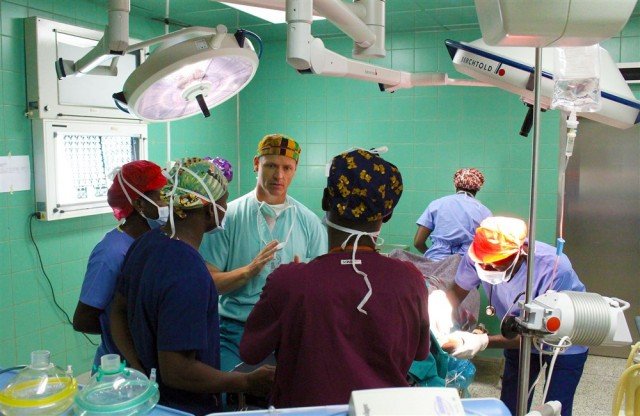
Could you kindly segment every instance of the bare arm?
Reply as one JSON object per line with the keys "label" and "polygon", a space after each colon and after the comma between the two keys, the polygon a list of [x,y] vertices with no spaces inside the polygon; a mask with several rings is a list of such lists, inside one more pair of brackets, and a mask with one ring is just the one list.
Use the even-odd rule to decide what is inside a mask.
{"label": "bare arm", "polygon": [[75,331],[92,334],[102,334],[99,317],[103,310],[85,304],[79,301],[76,307],[73,318],[73,327]]}
{"label": "bare arm", "polygon": [[454,284],[448,289],[446,293],[450,303],[454,310],[459,306],[466,297],[468,295],[469,291],[462,288],[456,283],[452,283]]}
{"label": "bare arm", "polygon": [[426,244],[426,241],[430,234],[433,231],[423,226],[418,225],[418,228],[414,237],[414,247],[421,253],[425,253],[428,248]]}
{"label": "bare arm", "polygon": [[489,341],[488,348],[494,348],[515,349],[519,349],[520,336],[518,336],[513,339],[508,339],[500,334],[496,335],[489,335]]}
{"label": "bare arm", "polygon": [[[491,348],[509,348],[507,349],[519,348],[519,337],[510,340],[499,334],[488,336],[489,342],[488,347]],[[447,292],[447,296],[452,306],[455,314],[461,302],[465,299],[469,292],[454,283],[452,287]]]}
{"label": "bare arm", "polygon": [[110,319],[110,327],[113,339],[118,349],[130,367],[132,367],[144,373],[145,372],[135,350],[133,340],[127,322],[127,309],[126,300],[122,294],[116,292],[111,306]]}
{"label": "bare arm", "polygon": [[195,351],[158,351],[158,357],[161,376],[166,385],[178,389],[198,393],[243,392],[265,395],[270,391],[275,376],[275,366],[263,366],[251,373],[223,372],[205,364],[195,358]]}
{"label": "bare arm", "polygon": [[268,243],[248,265],[226,272],[221,271],[211,264],[207,262],[207,267],[217,288],[218,294],[224,294],[237,289],[243,286],[260,272],[269,261],[273,259],[278,241],[275,240]]}

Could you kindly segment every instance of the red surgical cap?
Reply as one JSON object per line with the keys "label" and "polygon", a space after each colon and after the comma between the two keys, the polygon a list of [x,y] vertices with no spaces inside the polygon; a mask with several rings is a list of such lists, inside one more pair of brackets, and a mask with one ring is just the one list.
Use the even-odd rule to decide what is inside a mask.
{"label": "red surgical cap", "polygon": [[[137,189],[140,193],[144,193],[155,190],[159,190],[167,184],[167,179],[163,176],[161,167],[152,162],[144,160],[137,160],[124,165],[119,169],[124,179],[123,184],[132,202],[136,200],[141,196],[124,183],[126,182]],[[128,217],[133,211],[133,207],[126,196],[116,174],[108,191],[107,198],[108,203],[112,209],[117,220]]]}

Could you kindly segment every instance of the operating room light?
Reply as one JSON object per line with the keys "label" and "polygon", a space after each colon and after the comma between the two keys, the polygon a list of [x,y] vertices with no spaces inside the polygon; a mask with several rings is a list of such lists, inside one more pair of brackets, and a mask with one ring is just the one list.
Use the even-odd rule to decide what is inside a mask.
{"label": "operating room light", "polygon": [[212,42],[212,37],[204,37],[185,41],[154,53],[149,59],[133,72],[124,85],[124,93],[129,111],[144,120],[152,121],[175,120],[191,116],[200,112],[207,114],[207,109],[220,104],[233,96],[247,84],[255,74],[258,63],[258,58],[251,48],[238,48],[233,35],[221,34],[225,39],[219,48],[206,47]]}
{"label": "operating room light", "polygon": [[219,27],[220,33],[187,40],[157,51],[132,73],[125,83],[122,94],[128,110],[139,118],[149,121],[163,121],[180,119],[200,113],[209,116],[208,109],[220,104],[233,96],[247,84],[255,74],[258,63],[258,59],[249,42],[245,39],[241,48],[235,36],[227,33]]}
{"label": "operating room light", "polygon": [[134,70],[124,84],[123,91],[112,94],[117,107],[145,121],[168,121],[185,118],[201,112],[207,118],[210,114],[209,109],[226,101],[247,85],[256,73],[259,58],[247,36],[251,36],[261,44],[259,37],[252,32],[240,29],[233,34],[228,33],[225,25],[219,25],[215,28],[201,27],[190,27],[129,46],[128,26],[130,6],[129,0],[109,0],[109,21],[102,39],[86,54],[77,61],[60,58],[54,63],[59,80],[71,75],[80,76],[88,74],[113,76],[117,74],[118,59],[128,53],[146,48],[156,44],[161,44],[139,67]]}

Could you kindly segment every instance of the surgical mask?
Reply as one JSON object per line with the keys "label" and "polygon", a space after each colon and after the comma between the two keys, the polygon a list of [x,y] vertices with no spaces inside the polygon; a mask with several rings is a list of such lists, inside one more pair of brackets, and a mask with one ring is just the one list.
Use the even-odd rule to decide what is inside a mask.
{"label": "surgical mask", "polygon": [[[277,215],[275,210],[268,204],[262,201],[258,209],[257,220],[258,230],[261,240],[266,246],[269,242],[261,235],[260,230],[264,228],[260,226],[261,220],[266,221],[263,217],[267,216],[275,219],[278,215]],[[287,245],[293,229],[295,225],[295,219],[292,221],[284,240],[279,242],[277,246],[276,245],[276,250],[281,250]],[[284,210],[280,211],[280,215],[285,211],[288,209],[297,210],[297,207],[294,205],[288,205]]]}
{"label": "surgical mask", "polygon": [[168,221],[170,215],[168,206],[157,206],[158,212],[158,218],[154,219],[146,217],[142,212],[138,213],[144,218],[145,218],[150,228],[153,229],[163,227]]}
{"label": "surgical mask", "polygon": [[509,267],[503,271],[489,270],[485,270],[481,267],[479,263],[474,263],[475,269],[479,278],[479,279],[492,285],[496,285],[510,280],[513,272],[519,259],[520,253],[519,251],[518,254],[515,258],[513,263]]}
{"label": "surgical mask", "polygon": [[151,229],[162,227],[166,224],[169,218],[169,206],[160,206],[158,205],[146,195],[130,184],[123,176],[121,171],[118,167],[115,174],[117,178],[125,196],[131,205],[133,206],[133,202],[125,186],[125,184],[136,193],[157,208],[158,217],[155,219],[146,217],[142,211],[138,212],[147,222]]}
{"label": "surgical mask", "polygon": [[376,246],[383,245],[384,241],[379,235],[380,231],[372,232],[366,232],[352,229],[340,226],[329,221],[326,216],[322,220],[327,226],[343,232],[349,234],[347,238],[346,238],[341,245],[343,251],[351,238],[355,237],[355,240],[353,244],[352,258],[351,264],[354,271],[358,274],[362,276],[367,287],[368,291],[356,308],[361,313],[367,315],[367,311],[363,309],[364,306],[372,295],[372,287],[367,274],[356,267],[356,254],[358,243],[361,237],[368,236],[373,241]]}
{"label": "surgical mask", "polygon": [[[206,233],[211,233],[222,226],[224,220],[220,220],[218,214],[218,209],[226,213],[226,209],[216,203],[209,189],[202,179],[191,170],[186,167],[182,166],[182,162],[178,162],[181,164],[176,168],[174,177],[168,177],[173,183],[171,190],[167,195],[169,196],[169,209],[170,215],[169,220],[172,231],[171,236],[172,239],[175,235],[175,225],[173,213],[173,196],[176,190],[180,190],[191,193],[204,200],[211,203],[214,207],[214,216],[216,228]],[[204,196],[192,190],[182,188],[177,186],[180,169],[184,170],[200,183],[208,196]]]}

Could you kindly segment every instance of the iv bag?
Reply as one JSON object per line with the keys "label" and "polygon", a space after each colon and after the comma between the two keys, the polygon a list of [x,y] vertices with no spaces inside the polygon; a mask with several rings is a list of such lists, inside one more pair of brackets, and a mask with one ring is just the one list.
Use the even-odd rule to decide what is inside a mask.
{"label": "iv bag", "polygon": [[557,108],[570,112],[595,112],[601,108],[599,79],[600,77],[599,44],[590,46],[578,47],[554,48],[554,87],[551,108]]}

